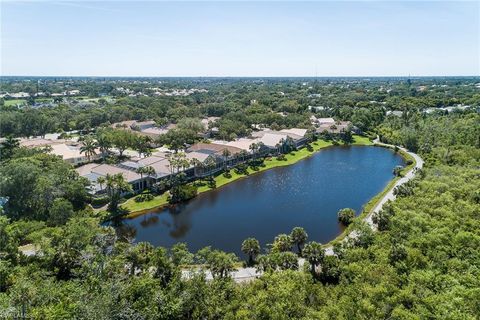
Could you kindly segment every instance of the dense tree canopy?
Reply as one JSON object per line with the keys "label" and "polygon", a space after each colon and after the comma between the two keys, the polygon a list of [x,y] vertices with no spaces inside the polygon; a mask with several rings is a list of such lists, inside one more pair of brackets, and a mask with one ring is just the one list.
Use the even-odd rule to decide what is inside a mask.
{"label": "dense tree canopy", "polygon": [[[280,127],[301,124],[308,118],[307,105],[313,102],[333,109],[321,114],[351,120],[358,125],[379,134],[382,140],[417,150],[426,160],[426,166],[413,181],[395,191],[398,197],[373,218],[379,229],[374,233],[364,222],[354,220],[351,227],[359,236],[333,246],[335,255],[326,255],[321,244],[309,240],[303,229],[297,227],[289,234],[279,234],[269,246],[250,238],[239,244],[250,264],[265,274],[248,283],[237,284],[231,278],[232,271],[241,265],[235,255],[207,247],[195,253],[189,252],[187,244],[179,243],[170,248],[156,248],[148,243],[136,243],[118,238],[114,229],[98,217],[89,206],[84,182],[68,164],[42,150],[21,148],[11,139],[2,145],[0,173],[0,196],[9,198],[0,212],[0,318],[75,319],[477,319],[480,312],[480,175],[479,114],[471,111],[436,114],[419,113],[422,108],[478,103],[478,92],[449,80],[446,87],[432,86],[435,82],[428,82],[429,91],[418,90],[416,82],[377,82],[367,84],[362,81],[339,84],[315,83],[307,86],[291,81],[256,82],[241,80],[202,84],[209,88],[209,92],[183,97],[121,97],[107,81],[97,86],[87,81],[78,87],[94,96],[104,91],[116,96],[116,102],[88,108],[61,105],[50,110],[1,108],[0,120],[1,134],[27,135],[47,132],[41,123],[26,124],[26,118],[46,117],[54,121],[56,129],[92,128],[100,124],[128,119],[165,118],[179,123],[179,132],[196,131],[200,115],[225,116],[217,125],[228,136],[248,129],[252,123],[274,123]],[[124,143],[114,129],[100,129],[95,134],[104,151]],[[124,182],[110,176],[110,195],[118,202]],[[383,108],[407,111],[402,117],[392,116],[384,117]],[[8,89],[32,90],[29,85],[9,83]],[[58,84],[51,84],[51,93],[64,89]],[[299,271],[299,255],[300,251],[306,265]],[[131,83],[131,90],[141,90],[143,85]],[[173,160],[181,163],[183,155],[179,152]],[[174,87],[179,85],[173,80],[165,86]],[[211,280],[202,270],[211,270]],[[293,113],[283,117],[278,112]],[[187,143],[183,136],[178,143]]]}

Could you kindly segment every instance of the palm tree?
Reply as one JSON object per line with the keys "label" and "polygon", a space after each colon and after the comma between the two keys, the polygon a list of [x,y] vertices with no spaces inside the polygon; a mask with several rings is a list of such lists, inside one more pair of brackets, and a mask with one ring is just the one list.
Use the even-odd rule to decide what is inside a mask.
{"label": "palm tree", "polygon": [[292,248],[292,240],[290,236],[286,234],[281,234],[277,236],[276,236],[273,244],[272,249],[275,252],[286,252],[291,250]]}
{"label": "palm tree", "polygon": [[100,191],[103,190],[103,186],[106,182],[106,178],[102,176],[101,176],[97,178],[97,182],[100,186]]}
{"label": "palm tree", "polygon": [[310,263],[311,267],[311,271],[312,275],[315,275],[315,271],[319,264],[323,261],[325,256],[325,252],[320,243],[312,241],[306,244],[303,250],[303,255],[308,262]]}
{"label": "palm tree", "polygon": [[302,254],[302,245],[305,244],[306,241],[308,237],[308,235],[304,229],[300,227],[294,227],[290,235],[290,239],[291,238],[293,243],[297,245],[297,247],[300,257]]}
{"label": "palm tree", "polygon": [[180,172],[181,167],[182,168],[184,169],[190,165],[190,161],[186,158],[186,154],[183,152],[177,152],[173,154],[172,154],[168,157],[169,165],[173,174],[174,169],[177,169],[177,173]]}
{"label": "palm tree", "polygon": [[108,172],[105,178],[106,184],[106,191],[110,198],[111,200],[113,197],[115,186],[115,179],[114,175],[108,174]]}
{"label": "palm tree", "polygon": [[143,166],[145,167],[141,167],[137,168],[136,173],[139,174],[140,174],[142,182],[143,185],[143,175],[150,176],[155,174],[156,173],[154,168],[150,166]]}
{"label": "palm tree", "polygon": [[148,177],[155,176],[156,172],[154,168],[151,166],[142,167],[144,168],[144,174]]}
{"label": "palm tree", "polygon": [[279,148],[277,149],[279,153],[283,153],[284,152],[285,142],[286,142],[284,138],[282,138],[279,142]]}
{"label": "palm tree", "polygon": [[237,257],[232,253],[227,253],[219,250],[215,250],[208,254],[207,259],[207,264],[212,274],[212,277],[216,279],[220,278],[224,278],[228,277],[230,273],[235,269],[235,264],[237,261]]}
{"label": "palm tree", "polygon": [[152,176],[156,174],[156,173],[155,169],[151,166],[148,166],[144,167],[145,171],[144,169],[144,174],[146,174],[148,176]]}
{"label": "palm tree", "polygon": [[110,198],[110,202],[109,209],[114,212],[118,210],[118,202],[122,193],[125,192],[131,192],[132,188],[130,184],[126,181],[122,174],[118,173],[113,175],[107,174],[106,178],[106,182],[107,192]]}
{"label": "palm tree", "polygon": [[340,222],[345,226],[346,226],[350,225],[355,217],[355,210],[350,208],[344,208],[340,210],[339,210],[337,214],[339,222]]}
{"label": "palm tree", "polygon": [[248,255],[249,259],[248,260],[248,265],[253,265],[255,257],[260,253],[260,245],[258,240],[254,238],[248,238],[242,242],[241,251],[247,255]]}
{"label": "palm tree", "polygon": [[141,242],[136,245],[130,247],[126,254],[125,258],[130,264],[130,274],[133,275],[137,270],[143,272],[149,263],[153,256],[154,251],[154,247],[150,243],[146,242]]}
{"label": "palm tree", "polygon": [[90,163],[90,161],[92,156],[96,155],[96,151],[95,151],[97,146],[96,142],[90,137],[86,137],[84,141],[83,140],[83,145],[80,149],[80,153],[84,153]]}
{"label": "palm tree", "polygon": [[249,148],[252,153],[253,158],[255,161],[256,157],[256,153],[258,152],[259,148],[257,143],[252,143],[249,147]]}
{"label": "palm tree", "polygon": [[222,154],[224,158],[224,171],[226,171],[227,167],[228,158],[231,154],[231,153],[228,149],[224,149],[222,153]]}
{"label": "palm tree", "polygon": [[202,170],[204,167],[203,163],[199,160],[195,158],[193,158],[190,162],[190,163],[194,168],[195,172],[197,168],[201,169],[201,173],[202,172],[204,171]]}
{"label": "palm tree", "polygon": [[317,139],[317,135],[316,131],[314,127],[310,127],[307,131],[305,135],[305,138],[306,136],[308,142],[312,142],[316,140]]}
{"label": "palm tree", "polygon": [[286,141],[285,139],[285,144],[288,152],[290,152],[296,149],[296,145],[292,137],[287,136]]}
{"label": "palm tree", "polygon": [[207,172],[211,172],[209,171],[213,169],[212,168],[216,165],[216,163],[213,157],[209,156],[205,161],[204,164],[207,169]]}
{"label": "palm tree", "polygon": [[282,270],[294,270],[298,269],[298,259],[296,255],[292,252],[279,252],[281,253],[277,253],[273,254],[273,258],[274,262],[279,269]]}
{"label": "palm tree", "polygon": [[143,175],[145,172],[145,167],[140,167],[138,168],[134,171],[138,174],[140,174],[141,178],[142,181],[143,179]]}
{"label": "palm tree", "polygon": [[102,159],[105,159],[105,157],[110,151],[111,146],[112,148],[112,143],[110,137],[105,134],[102,133],[102,134],[97,133],[96,137],[97,143],[97,145],[102,155]]}
{"label": "palm tree", "polygon": [[280,151],[282,146],[280,142],[275,145],[276,151],[277,155],[278,154],[282,153]]}
{"label": "palm tree", "polygon": [[241,157],[242,161],[246,161],[245,160],[248,156],[248,152],[245,150],[241,150],[238,155]]}
{"label": "palm tree", "polygon": [[262,142],[258,142],[257,145],[257,151],[260,152],[265,148],[265,144]]}

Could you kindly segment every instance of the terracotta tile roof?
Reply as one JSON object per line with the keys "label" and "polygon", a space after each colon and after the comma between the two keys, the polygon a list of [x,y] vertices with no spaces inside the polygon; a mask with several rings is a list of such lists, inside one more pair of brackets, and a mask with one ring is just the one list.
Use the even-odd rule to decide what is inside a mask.
{"label": "terracotta tile roof", "polygon": [[232,155],[238,153],[242,151],[242,149],[235,147],[227,145],[218,144],[212,143],[197,143],[193,145],[187,150],[191,152],[194,151],[212,154],[212,153],[217,154],[221,156],[223,151],[225,149],[229,150]]}

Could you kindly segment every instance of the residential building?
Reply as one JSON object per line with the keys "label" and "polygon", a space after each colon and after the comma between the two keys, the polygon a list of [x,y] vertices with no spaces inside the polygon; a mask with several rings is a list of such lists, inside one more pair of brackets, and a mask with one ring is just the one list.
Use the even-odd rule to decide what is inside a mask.
{"label": "residential building", "polygon": [[52,149],[48,152],[57,155],[61,157],[65,161],[75,166],[99,159],[101,157],[100,152],[98,149],[95,151],[95,155],[91,155],[90,160],[81,150],[84,144],[80,142],[61,139],[55,139],[36,138],[32,139],[24,139],[20,141],[20,146],[29,148],[40,147],[48,147]]}
{"label": "residential building", "polygon": [[117,174],[121,174],[127,182],[131,184],[134,191],[135,192],[139,191],[146,187],[146,183],[147,177],[143,177],[139,174],[134,171],[122,168],[121,167],[107,164],[99,164],[91,163],[80,167],[76,168],[76,170],[80,176],[87,178],[91,182],[91,186],[89,190],[93,194],[102,192],[106,189],[106,185],[101,185],[97,182],[99,177],[106,177],[108,174],[113,175]]}
{"label": "residential building", "polygon": [[155,138],[163,134],[165,134],[170,130],[177,126],[174,124],[170,124],[163,126],[157,126],[155,121],[151,120],[146,121],[128,120],[126,121],[119,122],[111,125],[112,128],[123,129],[128,130],[140,135],[148,136],[154,139]]}

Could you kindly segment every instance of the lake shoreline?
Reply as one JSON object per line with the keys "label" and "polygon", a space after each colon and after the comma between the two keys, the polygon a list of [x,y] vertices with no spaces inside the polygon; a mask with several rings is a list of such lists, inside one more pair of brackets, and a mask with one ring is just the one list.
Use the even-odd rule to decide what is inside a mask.
{"label": "lake shoreline", "polygon": [[[276,168],[293,165],[316,154],[321,150],[334,146],[346,147],[351,146],[377,146],[366,137],[354,135],[354,142],[349,145],[335,145],[331,142],[320,139],[311,144],[314,150],[309,151],[304,147],[291,153],[285,155],[286,160],[277,160],[273,157],[270,159],[265,161],[265,167],[261,167],[257,170],[248,169],[249,174],[236,174],[234,171],[231,178],[226,178],[221,174],[215,177],[217,183],[215,188],[212,189],[205,185],[198,188],[198,192],[197,196],[206,192],[218,189],[226,185],[244,178]],[[152,200],[147,202],[152,204],[148,205],[146,202],[140,203],[136,203],[133,196],[121,205],[122,209],[129,211],[126,215],[122,216],[123,219],[132,219],[147,213],[153,210],[157,210],[169,206],[167,192],[157,196]]]}

